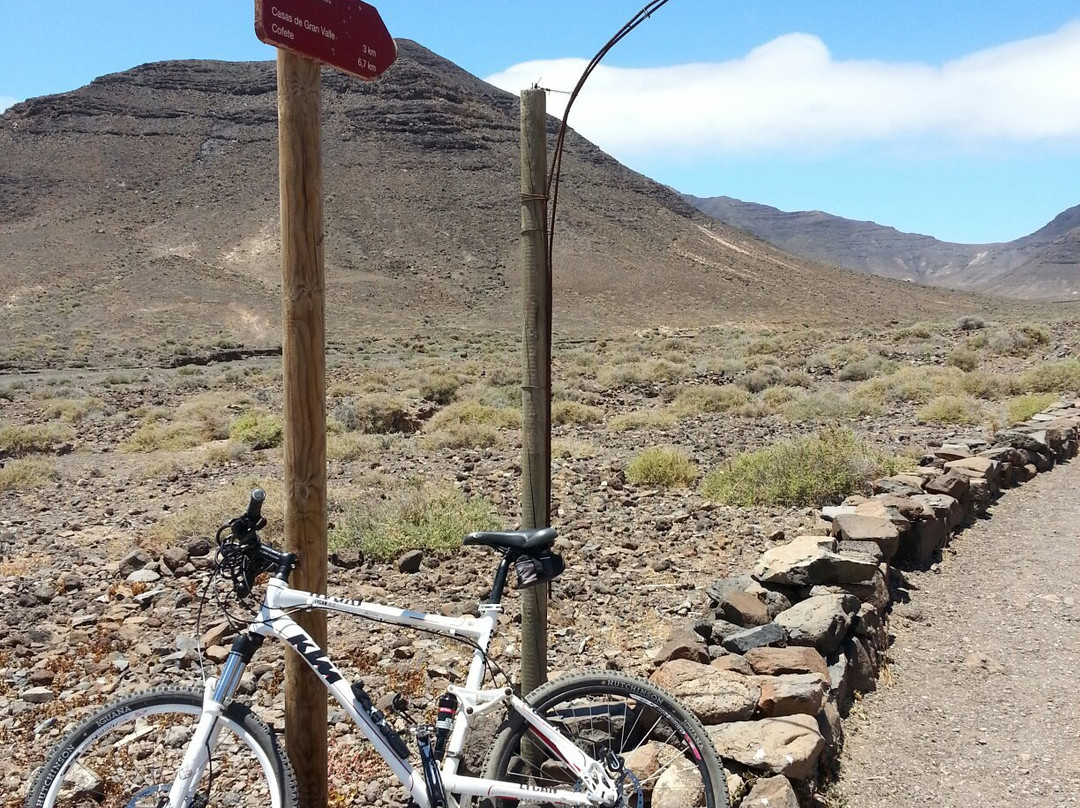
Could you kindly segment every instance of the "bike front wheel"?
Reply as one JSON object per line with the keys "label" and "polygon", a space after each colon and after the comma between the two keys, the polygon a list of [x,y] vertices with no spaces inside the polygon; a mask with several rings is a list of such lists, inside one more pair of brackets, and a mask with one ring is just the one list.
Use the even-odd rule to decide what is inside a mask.
{"label": "bike front wheel", "polygon": [[[26,808],[157,808],[168,803],[169,792],[202,712],[202,693],[194,689],[159,688],[120,699],[84,721],[61,742],[38,773],[27,798]],[[292,768],[269,728],[245,706],[233,703],[220,716],[217,735],[191,804],[199,806],[228,806],[232,808],[294,808],[298,798]]]}
{"label": "bike front wheel", "polygon": [[[621,798],[614,808],[729,808],[725,774],[714,747],[697,718],[671,696],[645,679],[606,671],[597,671],[567,676],[542,685],[526,698],[535,710],[595,761],[618,760],[615,778],[620,784]],[[578,786],[577,779],[547,745],[540,742],[520,715],[514,713],[502,728],[487,758],[486,778],[552,789],[572,789]],[[521,808],[551,805],[551,801],[529,802],[498,799],[481,805],[485,808]]]}

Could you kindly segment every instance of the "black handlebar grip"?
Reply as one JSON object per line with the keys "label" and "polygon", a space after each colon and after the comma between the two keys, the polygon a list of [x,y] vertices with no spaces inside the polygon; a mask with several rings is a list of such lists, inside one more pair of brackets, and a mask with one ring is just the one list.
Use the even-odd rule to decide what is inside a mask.
{"label": "black handlebar grip", "polygon": [[257,528],[261,519],[261,511],[265,497],[265,491],[260,488],[256,488],[251,492],[250,499],[246,515],[247,519],[253,530]]}

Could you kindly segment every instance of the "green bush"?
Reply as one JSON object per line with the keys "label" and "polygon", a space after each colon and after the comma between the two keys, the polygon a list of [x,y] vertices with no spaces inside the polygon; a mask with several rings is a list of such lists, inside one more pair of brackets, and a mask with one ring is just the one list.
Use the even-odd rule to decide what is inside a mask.
{"label": "green bush", "polygon": [[1073,359],[1067,359],[1058,361],[1044,362],[1032,367],[1021,376],[1021,386],[1024,391],[1054,393],[1073,393],[1080,392],[1080,361]]}
{"label": "green bush", "polygon": [[551,419],[553,424],[560,425],[581,425],[599,422],[603,420],[603,411],[596,407],[574,401],[557,401],[552,404],[551,411]]}
{"label": "green bush", "polygon": [[380,448],[380,438],[376,436],[351,432],[340,434],[330,434],[327,438],[327,459],[344,462],[349,462],[374,455]]}
{"label": "green bush", "polygon": [[699,473],[696,465],[686,453],[679,449],[654,446],[646,449],[631,460],[626,469],[626,480],[632,484],[664,488],[687,487],[698,477]]}
{"label": "green bush", "polygon": [[961,347],[955,349],[948,354],[945,361],[947,365],[958,368],[963,371],[967,372],[974,371],[980,362],[978,353],[970,349]]}
{"label": "green bush", "polygon": [[463,423],[448,425],[442,429],[426,432],[422,439],[422,445],[429,450],[454,449],[479,449],[493,447],[499,444],[500,432],[488,424]]}
{"label": "green bush", "polygon": [[7,461],[0,469],[0,491],[26,491],[41,487],[57,479],[59,475],[53,465],[46,461],[38,458],[21,458]]}
{"label": "green bush", "polygon": [[678,420],[674,412],[666,409],[650,409],[629,412],[614,417],[608,420],[606,425],[608,430],[615,432],[620,432],[645,429],[663,429],[675,426]]}
{"label": "green bush", "polygon": [[777,365],[765,365],[740,378],[737,383],[753,394],[771,387],[783,385],[785,378],[785,371]]}
{"label": "green bush", "polygon": [[750,403],[753,397],[742,387],[732,384],[725,385],[706,385],[680,388],[673,403],[673,409],[678,415],[686,416],[710,413],[724,413]]}
{"label": "green bush", "polygon": [[452,376],[443,374],[436,374],[425,380],[420,386],[420,394],[423,399],[444,407],[453,401],[460,386],[459,380]]}
{"label": "green bush", "polygon": [[663,359],[648,360],[603,367],[597,372],[597,381],[602,387],[610,389],[629,385],[648,384],[676,381],[688,375],[690,369],[682,362],[673,362]]}
{"label": "green bush", "polygon": [[42,424],[16,425],[0,425],[0,457],[19,457],[33,453],[44,453],[53,451],[56,446],[70,441],[74,439],[74,432],[70,426],[56,423],[46,423]]}
{"label": "green bush", "polygon": [[904,366],[894,373],[874,378],[859,385],[853,394],[856,400],[878,403],[893,402],[925,403],[942,395],[954,395],[960,393],[964,373],[957,368],[945,367],[920,367]]}
{"label": "green bush", "polygon": [[242,443],[253,449],[266,449],[280,446],[283,439],[283,423],[281,417],[261,410],[250,410],[234,420],[229,429],[229,438]]}
{"label": "green bush", "polygon": [[985,321],[981,317],[973,315],[967,315],[958,319],[956,326],[958,330],[965,331],[971,331],[983,329],[985,326]]}
{"label": "green bush", "polygon": [[374,504],[357,504],[336,522],[328,537],[330,548],[357,547],[366,556],[381,560],[391,559],[408,550],[419,549],[441,554],[448,554],[458,549],[465,534],[475,531],[496,529],[499,525],[492,504],[482,499],[467,500],[458,490],[416,486],[410,486],[394,497]]}
{"label": "green bush", "polygon": [[398,396],[382,393],[373,393],[358,400],[350,399],[341,402],[334,408],[333,416],[347,431],[357,431],[369,434],[384,434],[401,433],[410,434],[416,431],[418,424],[406,401]]}
{"label": "green bush", "polygon": [[45,402],[44,411],[45,417],[49,419],[59,419],[74,424],[81,422],[92,411],[101,407],[102,403],[100,399],[90,398],[69,399],[65,398],[54,398]]}
{"label": "green bush", "polygon": [[471,425],[481,425],[496,429],[521,429],[521,413],[519,409],[496,407],[471,400],[457,402],[446,407],[434,415],[428,422],[424,429],[429,433],[456,427]]}
{"label": "green bush", "polygon": [[702,481],[700,489],[703,496],[727,504],[742,506],[816,506],[837,502],[849,494],[866,490],[870,481],[878,477],[895,473],[900,462],[878,451],[846,429],[828,427],[814,436],[782,442],[766,449],[740,454],[709,473]]}
{"label": "green bush", "polygon": [[895,362],[886,359],[878,354],[874,354],[844,365],[838,374],[839,381],[865,381],[880,375],[893,372],[897,366]]}
{"label": "green bush", "polygon": [[984,349],[996,355],[1023,356],[1029,354],[1038,347],[1046,345],[1050,342],[1050,333],[1045,327],[1037,325],[1023,325],[1014,327],[1003,327],[992,330],[985,330],[968,340],[971,347]]}
{"label": "green bush", "polygon": [[988,401],[995,401],[1003,397],[1021,392],[1019,380],[1015,375],[1007,375],[987,373],[980,371],[973,371],[964,374],[959,380],[960,392]]}
{"label": "green bush", "polygon": [[1005,404],[1010,422],[1022,422],[1028,420],[1038,413],[1043,411],[1059,400],[1055,393],[1046,393],[1044,394],[1027,394],[1010,399]]}
{"label": "green bush", "polygon": [[147,409],[141,408],[134,413],[142,417],[142,423],[132,436],[121,445],[121,449],[126,452],[183,451],[211,441],[223,440],[231,435],[226,417],[228,405],[236,402],[215,394],[206,394],[187,401],[174,411],[161,407]]}
{"label": "green bush", "polygon": [[142,424],[130,438],[121,444],[121,451],[139,453],[161,451],[176,452],[202,445],[207,439],[203,431],[198,425],[191,423],[161,423],[156,421]]}
{"label": "green bush", "polygon": [[771,409],[781,408],[784,406],[805,396],[814,395],[798,388],[780,386],[766,389],[760,394],[760,401]]}
{"label": "green bush", "polygon": [[225,440],[208,444],[205,450],[205,465],[212,467],[244,462],[250,460],[250,448],[242,443],[230,440]]}
{"label": "green bush", "polygon": [[918,410],[916,416],[920,422],[962,425],[971,425],[980,423],[985,419],[986,413],[983,403],[978,399],[968,396],[942,396],[929,402]]}
{"label": "green bush", "polygon": [[925,322],[917,322],[907,327],[899,329],[894,335],[894,341],[898,342],[908,340],[922,340],[929,339],[934,333],[935,329],[933,325]]}
{"label": "green bush", "polygon": [[859,401],[852,398],[832,391],[820,391],[804,392],[779,407],[779,412],[782,417],[792,422],[811,421],[837,421],[877,413],[880,408],[871,401]]}

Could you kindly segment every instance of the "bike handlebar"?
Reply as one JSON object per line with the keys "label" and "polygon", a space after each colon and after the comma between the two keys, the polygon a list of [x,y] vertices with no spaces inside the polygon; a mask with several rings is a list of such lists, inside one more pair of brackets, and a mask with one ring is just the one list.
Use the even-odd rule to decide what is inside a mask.
{"label": "bike handlebar", "polygon": [[262,507],[266,495],[264,490],[260,488],[256,488],[251,493],[248,507],[246,512],[246,516],[253,529],[257,529],[260,525]]}
{"label": "bike handlebar", "polygon": [[287,581],[296,564],[296,555],[289,553],[284,553],[261,543],[257,531],[267,524],[260,513],[266,496],[264,489],[256,488],[251,492],[246,513],[232,520],[219,531],[219,543],[223,532],[228,528],[233,536],[232,551],[226,551],[224,544],[220,564],[223,569],[227,570],[238,595],[242,598],[250,593],[258,575],[263,572],[269,572]]}

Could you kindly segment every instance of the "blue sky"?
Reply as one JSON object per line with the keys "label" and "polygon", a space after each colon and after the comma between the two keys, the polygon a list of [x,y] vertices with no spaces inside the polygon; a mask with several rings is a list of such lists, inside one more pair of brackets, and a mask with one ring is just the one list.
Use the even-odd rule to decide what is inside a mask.
{"label": "blue sky", "polygon": [[[570,124],[628,165],[660,181],[701,196],[726,195],[790,210],[816,209],[960,242],[1006,241],[1034,231],[1080,198],[1080,9],[1073,0],[948,2],[864,0],[672,0],[608,55],[573,112]],[[273,52],[254,38],[252,0],[81,0],[2,0],[5,46],[0,51],[0,107],[24,98],[76,89],[99,75],[150,61],[179,58],[269,59]],[[381,0],[377,5],[393,36],[413,39],[475,74],[514,91],[537,81],[553,89],[569,89],[583,64],[645,0],[548,0],[531,4],[510,0]],[[552,93],[548,109],[556,112],[564,97]]]}

